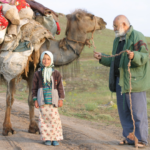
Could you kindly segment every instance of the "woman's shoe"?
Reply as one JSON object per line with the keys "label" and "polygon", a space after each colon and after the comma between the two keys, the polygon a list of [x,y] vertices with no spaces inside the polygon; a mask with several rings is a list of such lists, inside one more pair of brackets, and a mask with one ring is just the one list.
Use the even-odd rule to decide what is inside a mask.
{"label": "woman's shoe", "polygon": [[58,146],[60,144],[56,141],[52,141],[52,145],[54,146]]}
{"label": "woman's shoe", "polygon": [[51,141],[45,141],[45,145],[51,146],[49,145],[51,145]]}

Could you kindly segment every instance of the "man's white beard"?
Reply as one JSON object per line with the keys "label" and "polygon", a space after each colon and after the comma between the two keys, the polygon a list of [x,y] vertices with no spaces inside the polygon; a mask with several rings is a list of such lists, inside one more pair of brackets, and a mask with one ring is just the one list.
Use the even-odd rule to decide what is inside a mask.
{"label": "man's white beard", "polygon": [[125,35],[125,32],[122,26],[121,26],[118,31],[115,31],[115,35],[116,37],[120,37]]}

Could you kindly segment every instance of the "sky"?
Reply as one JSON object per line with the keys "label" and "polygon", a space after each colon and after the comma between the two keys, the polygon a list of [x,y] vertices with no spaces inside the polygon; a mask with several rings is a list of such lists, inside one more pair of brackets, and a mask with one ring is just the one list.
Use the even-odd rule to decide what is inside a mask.
{"label": "sky", "polygon": [[137,30],[141,32],[146,36],[150,37],[150,0],[34,0],[53,10],[58,13],[69,14],[76,10],[76,9],[80,9],[87,10],[88,12],[93,14],[104,19],[104,20],[107,24],[106,28],[114,30],[113,29],[113,22],[114,18],[118,15],[125,15],[128,19],[135,30]]}

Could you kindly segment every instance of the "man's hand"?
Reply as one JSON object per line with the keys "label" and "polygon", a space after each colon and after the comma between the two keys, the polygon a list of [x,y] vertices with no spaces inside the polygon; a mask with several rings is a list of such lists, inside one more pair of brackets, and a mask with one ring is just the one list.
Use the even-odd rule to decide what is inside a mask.
{"label": "man's hand", "polygon": [[129,50],[127,50],[128,58],[132,60],[134,57],[134,52],[132,52]]}
{"label": "man's hand", "polygon": [[58,107],[62,107],[63,105],[63,100],[59,100],[58,103]]}
{"label": "man's hand", "polygon": [[35,102],[35,107],[38,108],[39,108],[39,106],[37,100]]}
{"label": "man's hand", "polygon": [[94,51],[94,54],[93,54],[96,59],[100,60],[101,58],[101,53],[97,52]]}

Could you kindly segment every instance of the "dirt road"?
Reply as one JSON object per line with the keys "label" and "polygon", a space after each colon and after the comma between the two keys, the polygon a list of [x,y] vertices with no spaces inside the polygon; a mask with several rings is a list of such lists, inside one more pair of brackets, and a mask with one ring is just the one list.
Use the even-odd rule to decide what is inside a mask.
{"label": "dirt road", "polygon": [[[17,132],[15,135],[9,136],[5,136],[7,137],[2,136],[2,124],[4,119],[5,107],[5,94],[0,94],[0,146],[0,150],[50,150],[48,149],[55,150],[135,150],[134,146],[128,146],[130,145],[123,146],[119,146],[118,143],[120,139],[122,139],[121,133],[121,129],[111,125],[108,126],[102,123],[97,123],[78,119],[64,116],[61,116],[61,118],[63,125],[64,140],[60,142],[60,145],[56,147],[52,146],[48,146],[44,145],[40,139],[40,135],[36,135],[28,133],[29,118],[28,113],[28,107],[27,103],[24,103],[20,101],[15,101],[12,111],[11,120],[13,127],[13,129]],[[35,111],[36,117],[37,120],[38,116],[38,110]],[[150,145],[148,145],[148,147],[144,149],[146,150],[150,150]],[[150,136],[149,138],[149,144],[150,142]]]}

